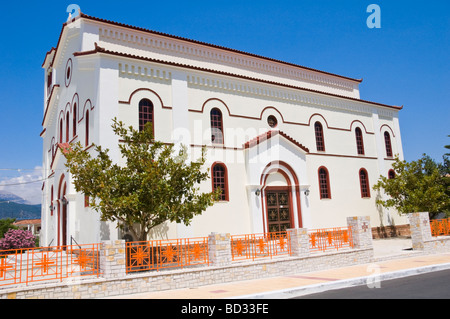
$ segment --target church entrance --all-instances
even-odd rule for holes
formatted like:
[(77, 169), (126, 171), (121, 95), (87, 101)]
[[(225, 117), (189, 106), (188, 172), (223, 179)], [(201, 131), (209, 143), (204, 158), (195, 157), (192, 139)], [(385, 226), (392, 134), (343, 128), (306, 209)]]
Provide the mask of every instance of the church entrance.
[(291, 198), (291, 192), (289, 187), (267, 187), (265, 192), (266, 196), (267, 217), (268, 223), (268, 232), (276, 232), (285, 231), (288, 229), (292, 228)]

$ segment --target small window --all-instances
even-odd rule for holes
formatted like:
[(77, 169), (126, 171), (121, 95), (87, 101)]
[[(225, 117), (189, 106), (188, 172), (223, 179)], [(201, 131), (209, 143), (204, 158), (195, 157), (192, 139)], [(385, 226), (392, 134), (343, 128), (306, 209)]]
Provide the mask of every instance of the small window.
[(275, 116), (272, 115), (268, 117), (267, 122), (270, 127), (273, 128), (277, 127), (278, 123), (278, 122)]
[(387, 132), (385, 132), (384, 135), (385, 141), (386, 153), (387, 157), (391, 157), (393, 156), (392, 149), (390, 134)]
[(324, 137), (322, 124), (320, 122), (316, 122), (314, 126), (315, 127), (315, 131), (316, 143), (317, 151), (325, 151)]
[(358, 155), (363, 155), (365, 154), (364, 147), (363, 137), (361, 129), (359, 127), (355, 129), (355, 135), (356, 139), (357, 151)]
[(330, 186), (328, 170), (324, 167), (320, 167), (318, 172), (319, 176), (319, 182), (320, 198), (323, 199), (330, 199), (331, 197)]
[(362, 168), (359, 173), (360, 182), (361, 194), (362, 198), (366, 198), (370, 197), (370, 187), (369, 182), (368, 175), (367, 171), (363, 168)]
[(388, 178), (390, 179), (394, 179), (396, 175), (394, 170), (392, 169), (390, 169), (388, 173)]
[(61, 143), (62, 145), (63, 141), (63, 120), (61, 117), (60, 121), (59, 134), (59, 143)]
[[(154, 124), (154, 109), (153, 104), (150, 100), (146, 99), (144, 99), (140, 101), (139, 106), (139, 131), (143, 131), (146, 124), (150, 123)], [(154, 128), (153, 131), (154, 133)]]
[(223, 201), (229, 201), (228, 190), (227, 169), (225, 165), (220, 163), (215, 163), (217, 164), (213, 164), (212, 170), (212, 174), (213, 190), (214, 191), (219, 188), (220, 188), (222, 192), (220, 196), (220, 200)]
[(219, 109), (215, 108), (213, 109), (212, 109), (210, 114), (211, 126), (211, 140), (213, 144), (222, 144), (224, 143), (223, 134), (223, 122), (222, 113)]
[(89, 136), (90, 132), (89, 131), (89, 110), (86, 111), (85, 120), (85, 145), (86, 147), (89, 146), (89, 141), (90, 137)]
[(73, 127), (73, 136), (74, 138), (77, 134), (77, 105), (75, 102), (73, 109), (73, 119), (72, 123)]
[(50, 71), (48, 72), (47, 81), (47, 95), (50, 95), (51, 91), (52, 84), (53, 78), (52, 71)]
[(66, 143), (70, 142), (69, 141), (70, 124), (70, 114), (71, 113), (67, 112), (66, 117)]

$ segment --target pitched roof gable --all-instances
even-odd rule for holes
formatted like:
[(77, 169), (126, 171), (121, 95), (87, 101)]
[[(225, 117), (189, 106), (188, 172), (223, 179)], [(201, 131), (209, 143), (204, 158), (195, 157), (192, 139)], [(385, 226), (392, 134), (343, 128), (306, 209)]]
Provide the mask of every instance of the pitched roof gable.
[(244, 149), (248, 149), (253, 147), (257, 145), (278, 135), (282, 136), (284, 138), (307, 153), (310, 153), (309, 149), (285, 133), (281, 131), (277, 130), (271, 130), (256, 137), (249, 141), (244, 144)]

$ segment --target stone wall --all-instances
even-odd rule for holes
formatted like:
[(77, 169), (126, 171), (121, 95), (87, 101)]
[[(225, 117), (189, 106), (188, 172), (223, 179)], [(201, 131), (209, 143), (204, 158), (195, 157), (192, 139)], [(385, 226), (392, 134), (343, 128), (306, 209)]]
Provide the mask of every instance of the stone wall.
[(373, 258), (373, 246), (371, 241), (370, 222), (367, 217), (353, 217), (348, 219), (348, 223), (352, 228), (352, 236), (356, 245), (353, 249), (349, 248), (337, 251), (310, 253), (307, 229), (294, 229), (288, 230), (291, 238), (291, 256), (286, 256), (260, 259), (255, 261), (245, 261), (233, 262), (231, 256), (231, 234), (211, 234), (208, 239), (210, 265), (179, 269), (130, 274), (126, 274), (126, 250), (124, 241), (107, 241), (102, 243), (100, 254), (100, 269), (102, 274), (100, 278), (83, 279), (77, 278), (54, 283), (32, 285), (13, 288), (6, 288), (0, 289), (0, 299), (28, 299), (32, 298), (47, 299), (90, 299), (130, 294), (185, 288), (193, 288), (206, 285), (287, 275), (335, 268), (371, 262)]
[(411, 229), (411, 233), (412, 245), (414, 250), (419, 250), (424, 251), (428, 253), (450, 252), (450, 237), (448, 236), (432, 237), (431, 230), (429, 218), (429, 213), (425, 212), (421, 212), (419, 213), (413, 213), (408, 216), (410, 224)]

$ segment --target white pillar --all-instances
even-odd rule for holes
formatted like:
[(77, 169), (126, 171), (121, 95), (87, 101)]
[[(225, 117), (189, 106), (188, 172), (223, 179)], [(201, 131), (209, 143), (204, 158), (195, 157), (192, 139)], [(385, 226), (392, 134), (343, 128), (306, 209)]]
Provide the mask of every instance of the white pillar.
[[(190, 155), (191, 135), (190, 137), (189, 123), (188, 100), (188, 95), (187, 74), (181, 71), (172, 71), (172, 121), (173, 123), (172, 140), (175, 145), (174, 149), (177, 153), (183, 144), (187, 149), (187, 154)], [(193, 231), (191, 226), (186, 226), (183, 224), (177, 224), (177, 234), (178, 238), (188, 238), (193, 237)], [(187, 161), (191, 160), (189, 155)]]

